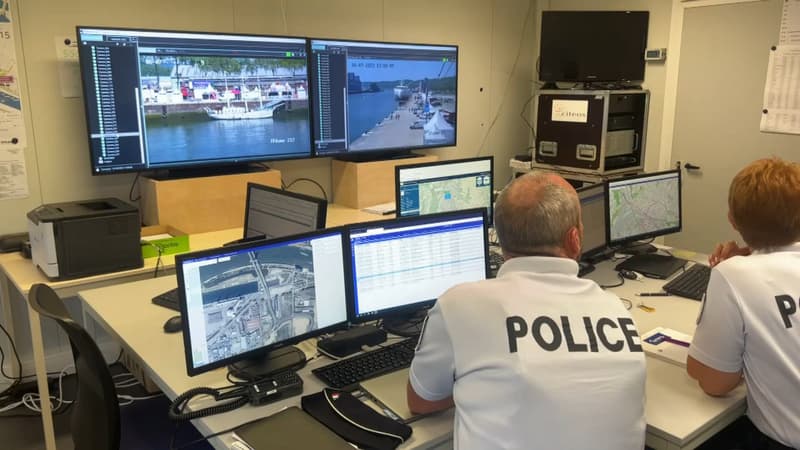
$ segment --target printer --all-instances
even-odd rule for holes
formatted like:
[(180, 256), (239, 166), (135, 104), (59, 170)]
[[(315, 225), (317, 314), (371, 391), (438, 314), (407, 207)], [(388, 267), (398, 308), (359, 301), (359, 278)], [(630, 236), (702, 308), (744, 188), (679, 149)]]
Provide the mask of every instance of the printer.
[(39, 267), (49, 278), (61, 280), (142, 267), (143, 258), (140, 246), (141, 231), (138, 208), (115, 198), (103, 198), (92, 200), (47, 204), (39, 206), (27, 213), (32, 259), (34, 265)]

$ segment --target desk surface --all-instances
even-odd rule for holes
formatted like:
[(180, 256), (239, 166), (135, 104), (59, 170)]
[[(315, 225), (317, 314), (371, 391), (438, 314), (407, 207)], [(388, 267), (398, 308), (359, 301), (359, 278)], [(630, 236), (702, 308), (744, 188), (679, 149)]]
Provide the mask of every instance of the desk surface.
[[(144, 363), (147, 373), (170, 399), (192, 388), (201, 386), (218, 387), (228, 385), (225, 367), (190, 378), (186, 373), (182, 333), (165, 334), (162, 330), (162, 324), (176, 312), (150, 304), (151, 297), (176, 285), (174, 277), (163, 277), (79, 292), (86, 308), (84, 312), (92, 317)], [(224, 430), (253, 419), (269, 415), (287, 406), (299, 405), (300, 395), (271, 404), (259, 407), (246, 406), (233, 412), (195, 420), (194, 424), (204, 435)], [(423, 419), (415, 423), (413, 437), (401, 448), (419, 448), (437, 444), (451, 438), (453, 414), (451, 410), (435, 416)], [(310, 373), (312, 369), (331, 362), (326, 358), (317, 358), (299, 372), (304, 380), (303, 395), (320, 391), (325, 386)], [(228, 449), (233, 440), (230, 433), (211, 440), (216, 449)], [(203, 401), (191, 403), (193, 407), (202, 407)]]
[[(649, 434), (660, 437), (683, 447), (695, 442), (699, 444), (744, 413), (746, 389), (742, 384), (728, 395), (719, 399), (702, 393), (695, 379), (690, 378), (684, 368), (652, 357), (647, 357), (646, 414)], [(661, 291), (663, 280), (644, 279), (640, 280), (628, 280), (621, 286), (609, 289), (620, 297), (632, 302), (631, 313), (641, 335), (657, 327), (667, 327), (690, 335), (694, 333), (701, 302), (676, 296), (654, 297), (637, 297), (636, 293)], [(602, 285), (612, 285), (619, 282), (619, 278), (613, 268), (616, 263), (607, 261), (597, 265), (597, 269), (587, 276)], [(642, 301), (656, 311), (649, 312), (637, 307)]]
[[(150, 304), (149, 297), (175, 286), (174, 277), (157, 279), (79, 292), (88, 313), (122, 342), (146, 364), (149, 374), (171, 399), (194, 386), (225, 386), (225, 371), (220, 369), (191, 378), (186, 375), (181, 334), (163, 334), (162, 323), (175, 313)], [(646, 409), (648, 445), (655, 444), (656, 448), (693, 448), (742, 414), (745, 407), (745, 388), (741, 385), (725, 398), (716, 398), (705, 395), (681, 367), (647, 357)], [(632, 314), (641, 334), (657, 326), (666, 326), (689, 334), (693, 333), (701, 302), (675, 297), (648, 297), (644, 302), (656, 310), (650, 313), (636, 307), (642, 299), (634, 294), (659, 290), (662, 282), (657, 280), (628, 281), (612, 291), (633, 303)], [(261, 408), (244, 408), (238, 412), (204, 419), (196, 425), (205, 434), (225, 429), (260, 415), (269, 414), (285, 406), (298, 403), (298, 397)], [(415, 426), (415, 433), (408, 448), (433, 445), (450, 438), (452, 430), (452, 411), (443, 415), (426, 419)], [(601, 284), (613, 284), (618, 281), (612, 262), (601, 263), (589, 277)], [(319, 358), (301, 371), (306, 381), (304, 393), (316, 392), (323, 387), (310, 373), (310, 369), (328, 363), (327, 359)], [(231, 438), (227, 435), (213, 443), (219, 448), (227, 448)]]

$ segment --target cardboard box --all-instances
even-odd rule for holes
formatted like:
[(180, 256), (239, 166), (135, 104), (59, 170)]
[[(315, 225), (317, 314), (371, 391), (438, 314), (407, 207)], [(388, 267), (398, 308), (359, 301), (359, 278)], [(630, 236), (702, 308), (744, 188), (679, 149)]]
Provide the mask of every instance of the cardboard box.
[(395, 166), (431, 162), (439, 160), (437, 155), (420, 155), (416, 157), (366, 162), (359, 162), (343, 161), (334, 159), (331, 166), (333, 193), (333, 199), (335, 203), (349, 207), (359, 209), (371, 206), (395, 201)]
[[(162, 255), (190, 252), (189, 234), (168, 225), (154, 225), (144, 227), (141, 229), (141, 239), (148, 244), (142, 243), (141, 247), (143, 258), (159, 257), (159, 248)], [(169, 235), (169, 237), (150, 239), (148, 237), (156, 236)]]
[(140, 183), (142, 217), (143, 223), (147, 225), (168, 224), (192, 234), (243, 227), (247, 188), (247, 183), (252, 182), (275, 187), (281, 187), (281, 172), (273, 169), (265, 171), (204, 177), (161, 180), (142, 176)]

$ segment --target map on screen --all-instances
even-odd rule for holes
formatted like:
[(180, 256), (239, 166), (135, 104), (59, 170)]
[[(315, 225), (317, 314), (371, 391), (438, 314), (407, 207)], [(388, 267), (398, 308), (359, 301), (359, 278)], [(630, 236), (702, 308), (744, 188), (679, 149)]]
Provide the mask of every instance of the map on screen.
[(680, 205), (679, 178), (677, 173), (669, 173), (660, 176), (649, 178), (639, 178), (626, 181), (615, 182), (609, 183), (609, 215), (610, 237), (612, 241), (662, 230), (680, 227)]
[(425, 214), (468, 209), (478, 207), (486, 207), (487, 200), (491, 194), (491, 184), (489, 175), (478, 175), (474, 177), (450, 179), (434, 182), (419, 184), (420, 214)]

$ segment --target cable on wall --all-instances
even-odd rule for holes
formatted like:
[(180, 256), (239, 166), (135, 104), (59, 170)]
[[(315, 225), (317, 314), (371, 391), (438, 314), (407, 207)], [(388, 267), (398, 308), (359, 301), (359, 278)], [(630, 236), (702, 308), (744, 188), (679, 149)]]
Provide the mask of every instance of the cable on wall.
[(320, 183), (314, 180), (309, 178), (302, 177), (296, 179), (285, 186), (283, 189), (289, 191), (291, 187), (298, 182), (303, 181), (309, 182), (317, 186), (321, 192), (323, 196), (324, 200), (328, 201), (328, 198), (325, 190)]
[(136, 174), (133, 181), (132, 180), (131, 186), (129, 192), (129, 200), (132, 202), (136, 202), (140, 200), (142, 195), (138, 195), (135, 199), (133, 196), (133, 192), (136, 186), (140, 176), (140, 172), (136, 172)]
[(504, 88), (500, 103), (495, 116), (490, 123), (478, 148), (476, 156), (481, 156), (484, 152), (488, 138), (499, 117), (507, 98), (507, 94), (513, 77), (521, 55), (521, 52), (526, 32), (529, 26), (532, 13), (533, 5), (529, 4), (525, 17), (522, 30), (520, 33), (520, 38), (517, 51), (516, 56)]

